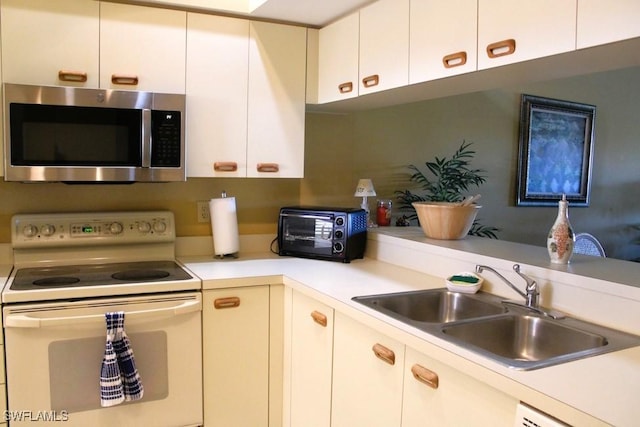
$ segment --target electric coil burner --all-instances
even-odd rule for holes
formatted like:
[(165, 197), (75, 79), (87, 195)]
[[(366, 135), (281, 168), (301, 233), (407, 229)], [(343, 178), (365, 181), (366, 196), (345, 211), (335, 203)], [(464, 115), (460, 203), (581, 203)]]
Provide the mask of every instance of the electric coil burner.
[(175, 231), (173, 213), (165, 211), (146, 212), (85, 213), (17, 215), (12, 218), (12, 243), (14, 251), (15, 267), (3, 293), (3, 303), (137, 294), (201, 289), (200, 281), (175, 260)]

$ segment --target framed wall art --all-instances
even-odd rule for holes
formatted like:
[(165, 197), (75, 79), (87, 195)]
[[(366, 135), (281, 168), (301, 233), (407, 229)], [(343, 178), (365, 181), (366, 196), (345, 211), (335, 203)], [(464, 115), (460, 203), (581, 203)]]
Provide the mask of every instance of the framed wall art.
[(591, 105), (523, 94), (521, 100), (519, 150), (517, 185), (517, 206), (556, 206), (564, 193), (571, 206), (588, 206), (590, 198), (590, 186), (594, 137), (595, 106)]

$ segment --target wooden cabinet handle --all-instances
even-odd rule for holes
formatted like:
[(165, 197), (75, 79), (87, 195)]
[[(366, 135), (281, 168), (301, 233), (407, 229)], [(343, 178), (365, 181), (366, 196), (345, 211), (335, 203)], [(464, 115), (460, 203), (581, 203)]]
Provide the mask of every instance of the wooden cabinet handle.
[(312, 319), (318, 324), (324, 327), (328, 326), (327, 325), (327, 316), (317, 311), (312, 311), (311, 314)]
[(133, 86), (138, 85), (139, 80), (137, 75), (127, 75), (113, 74), (111, 78), (111, 80), (112, 84), (129, 85)]
[(489, 58), (495, 58), (512, 54), (516, 51), (516, 42), (513, 38), (504, 40), (489, 44), (486, 49), (487, 54)]
[(379, 84), (379, 75), (375, 74), (375, 75), (368, 76), (363, 78), (362, 81), (364, 87), (367, 88), (375, 86)]
[(214, 300), (214, 308), (217, 309), (221, 309), (234, 308), (239, 306), (240, 304), (240, 298), (238, 297), (227, 297), (225, 298), (218, 298)]
[(439, 385), (438, 375), (434, 372), (420, 365), (416, 364), (412, 366), (411, 371), (415, 379), (422, 383), (423, 383), (432, 388), (437, 389)]
[(390, 349), (378, 343), (376, 343), (372, 348), (375, 355), (377, 357), (381, 360), (391, 365), (395, 365), (395, 353)]
[(257, 171), (260, 172), (272, 173), (279, 172), (279, 167), (278, 163), (258, 163), (257, 166)]
[(467, 54), (465, 51), (462, 51), (444, 56), (442, 61), (445, 68), (451, 68), (459, 66), (465, 65), (467, 61)]
[(214, 162), (213, 169), (214, 167), (214, 171), (221, 172), (233, 172), (237, 171), (238, 167), (237, 163), (235, 162)]
[(342, 94), (352, 92), (353, 88), (353, 83), (351, 82), (345, 82), (347, 83), (343, 83), (338, 86), (339, 92), (340, 93)]
[(60, 70), (58, 73), (58, 78), (60, 81), (73, 82), (87, 82), (87, 73), (80, 71)]

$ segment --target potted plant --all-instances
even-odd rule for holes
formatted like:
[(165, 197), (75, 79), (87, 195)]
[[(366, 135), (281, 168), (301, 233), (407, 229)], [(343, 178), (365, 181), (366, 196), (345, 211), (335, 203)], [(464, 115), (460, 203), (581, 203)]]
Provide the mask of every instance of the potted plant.
[(401, 210), (413, 210), (412, 214), (408, 215), (408, 219), (418, 219), (423, 230), (428, 237), (443, 239), (459, 239), (468, 234), (492, 238), (497, 238), (495, 233), (500, 230), (494, 227), (481, 225), (475, 218), (480, 207), (476, 203), (464, 204), (464, 193), (474, 187), (478, 187), (486, 181), (483, 169), (473, 169), (470, 165), (476, 152), (469, 148), (473, 144), (464, 140), (451, 158), (438, 158), (425, 164), (433, 178), (429, 178), (415, 165), (407, 166), (412, 172), (410, 180), (419, 184), (425, 194), (416, 194), (409, 190), (395, 191)]

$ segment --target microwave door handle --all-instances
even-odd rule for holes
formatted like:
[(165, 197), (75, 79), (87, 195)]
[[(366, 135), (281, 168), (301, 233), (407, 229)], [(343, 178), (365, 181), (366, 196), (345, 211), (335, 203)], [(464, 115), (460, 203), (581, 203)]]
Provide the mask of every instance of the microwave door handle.
[(151, 109), (142, 109), (142, 167), (147, 168), (151, 167), (152, 138), (151, 131)]
[[(38, 328), (58, 326), (67, 326), (81, 324), (106, 322), (104, 313), (93, 315), (46, 318), (33, 317), (25, 314), (10, 314), (5, 317), (5, 328)], [(128, 321), (133, 320), (145, 319), (154, 320), (173, 317), (202, 310), (202, 305), (200, 300), (185, 301), (171, 307), (125, 312), (125, 317)]]

